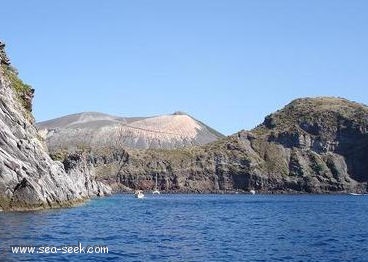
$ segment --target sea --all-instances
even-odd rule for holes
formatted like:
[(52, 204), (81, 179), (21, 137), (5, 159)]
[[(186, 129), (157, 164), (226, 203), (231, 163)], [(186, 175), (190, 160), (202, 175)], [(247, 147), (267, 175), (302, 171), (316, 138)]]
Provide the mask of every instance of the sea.
[(368, 261), (368, 196), (336, 195), (264, 195), (176, 194), (146, 195), (145, 199), (136, 199), (132, 194), (119, 194), (109, 197), (93, 199), (78, 207), (30, 212), (0, 212), (0, 261), (161, 261), (182, 261), (186, 262), (195, 261), (317, 261)]

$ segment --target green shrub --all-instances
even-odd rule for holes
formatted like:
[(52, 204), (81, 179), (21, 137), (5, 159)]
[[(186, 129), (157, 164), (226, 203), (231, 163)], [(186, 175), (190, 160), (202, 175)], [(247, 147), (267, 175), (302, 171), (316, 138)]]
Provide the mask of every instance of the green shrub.
[(7, 77), (11, 84), (11, 87), (15, 90), (23, 105), (26, 106), (26, 101), (24, 101), (23, 96), (28, 93), (32, 92), (32, 88), (30, 85), (26, 84), (18, 77), (18, 73), (16, 69), (10, 66), (8, 66), (2, 65), (5, 77), (6, 76)]

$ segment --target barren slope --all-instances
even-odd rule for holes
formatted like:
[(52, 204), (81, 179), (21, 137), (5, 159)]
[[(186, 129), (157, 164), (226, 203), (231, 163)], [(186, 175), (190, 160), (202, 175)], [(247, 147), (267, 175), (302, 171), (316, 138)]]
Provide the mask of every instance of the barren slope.
[(171, 115), (165, 115), (145, 118), (139, 117), (127, 118), (112, 116), (105, 114), (93, 112), (86, 112), (84, 113), (70, 115), (55, 119), (43, 122), (37, 124), (41, 134), (45, 136), (48, 145), (51, 152), (55, 152), (61, 150), (73, 151), (77, 149), (111, 147), (124, 147), (144, 149), (153, 148), (178, 148), (188, 146), (204, 144), (215, 141), (223, 135), (208, 127), (202, 123), (183, 113), (175, 113)]

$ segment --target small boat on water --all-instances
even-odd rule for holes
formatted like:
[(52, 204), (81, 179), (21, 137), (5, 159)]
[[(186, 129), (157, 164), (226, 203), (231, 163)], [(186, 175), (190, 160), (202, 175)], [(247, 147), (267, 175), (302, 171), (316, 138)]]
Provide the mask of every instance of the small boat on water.
[(256, 193), (256, 191), (254, 190), (250, 190), (249, 193), (253, 195), (257, 194)]
[(140, 199), (144, 198), (144, 196), (143, 191), (139, 190), (136, 190), (134, 194), (136, 198)]
[(361, 196), (366, 194), (354, 193), (349, 193), (349, 195), (356, 196)]

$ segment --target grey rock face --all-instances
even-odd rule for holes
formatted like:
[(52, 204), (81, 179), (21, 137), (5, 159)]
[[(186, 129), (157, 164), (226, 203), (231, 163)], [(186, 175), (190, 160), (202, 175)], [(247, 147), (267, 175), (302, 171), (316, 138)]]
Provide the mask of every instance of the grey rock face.
[(223, 135), (205, 125), (182, 112), (177, 112), (171, 115), (165, 115), (145, 118), (141, 117), (129, 118), (117, 117), (95, 112), (85, 112), (38, 123), (37, 125), (41, 133), (43, 133), (47, 142), (50, 152), (54, 153), (59, 150), (64, 150), (70, 152), (74, 152), (79, 149), (108, 147), (131, 148), (145, 149), (160, 148), (170, 149), (203, 144), (215, 141), (223, 136)]
[[(32, 125), (30, 112), (14, 89), (14, 84), (6, 75), (7, 63), (3, 63), (0, 69), (0, 209), (7, 210), (23, 210), (49, 208), (57, 207), (68, 206), (81, 202), (87, 198), (92, 196), (108, 194), (110, 189), (99, 182), (95, 182), (93, 171), (89, 170), (82, 158), (79, 158), (77, 164), (72, 168), (68, 168), (66, 173), (62, 163), (51, 160), (44, 147), (38, 138), (38, 134), (36, 128)], [(1, 53), (2, 61), (4, 61), (4, 57)]]

